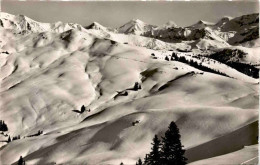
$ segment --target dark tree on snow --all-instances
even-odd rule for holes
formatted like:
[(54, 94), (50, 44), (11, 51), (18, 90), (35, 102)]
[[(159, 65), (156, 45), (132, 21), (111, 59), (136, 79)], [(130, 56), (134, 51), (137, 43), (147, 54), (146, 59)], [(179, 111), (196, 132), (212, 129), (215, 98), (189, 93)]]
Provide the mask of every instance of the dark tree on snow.
[(10, 143), (11, 141), (11, 137), (9, 135), (7, 142)]
[(86, 109), (84, 105), (83, 104), (81, 108), (81, 112), (82, 114), (85, 110)]
[(147, 165), (160, 165), (161, 163), (161, 154), (160, 150), (161, 146), (161, 142), (156, 134), (153, 139), (151, 151), (148, 155), (147, 158)]
[(8, 131), (8, 127), (7, 126), (3, 120), (0, 120), (0, 131)]
[(174, 122), (171, 122), (168, 128), (168, 129), (165, 133), (165, 137), (162, 137), (162, 143), (158, 138), (156, 134), (154, 138), (153, 139), (152, 146), (151, 150), (152, 150), (148, 155), (147, 153), (144, 159), (144, 165), (183, 165), (187, 164), (187, 158), (184, 157), (185, 150), (181, 147), (183, 147), (180, 140), (180, 135), (179, 130), (177, 126)]
[(18, 165), (25, 165), (25, 161), (21, 155), (18, 161)]
[(136, 164), (137, 165), (143, 165), (142, 160), (139, 158)]
[(135, 82), (134, 89), (136, 91), (140, 89), (141, 89), (141, 85), (137, 82)]
[(146, 165), (148, 162), (148, 155), (147, 153), (144, 159), (144, 164)]
[(40, 130), (38, 130), (38, 133), (36, 135), (38, 136), (42, 134), (44, 132)]
[(187, 158), (184, 157), (185, 150), (181, 147), (183, 147), (181, 143), (180, 138), (179, 130), (174, 122), (171, 122), (169, 126), (167, 131), (165, 133), (165, 137), (162, 137), (162, 150), (161, 148), (162, 156), (162, 164), (165, 165), (183, 165), (187, 164)]

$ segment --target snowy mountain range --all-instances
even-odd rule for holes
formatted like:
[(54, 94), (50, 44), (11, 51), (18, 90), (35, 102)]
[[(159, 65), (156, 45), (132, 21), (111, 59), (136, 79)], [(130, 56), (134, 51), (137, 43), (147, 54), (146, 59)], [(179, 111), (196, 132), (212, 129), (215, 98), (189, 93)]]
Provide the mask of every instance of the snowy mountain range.
[[(185, 149), (189, 164), (195, 165), (210, 164), (241, 164), (245, 162), (255, 163), (258, 152), (257, 137), (258, 133), (259, 83), (260, 50), (259, 37), (259, 14), (244, 15), (236, 18), (224, 17), (216, 23), (210, 23), (202, 20), (190, 26), (180, 27), (171, 21), (160, 26), (150, 25), (138, 19), (134, 19), (117, 28), (106, 27), (96, 22), (89, 25), (81, 25), (74, 23), (41, 23), (22, 15), (16, 15), (0, 12), (0, 119), (8, 126), (8, 131), (0, 130), (0, 164), (16, 164), (21, 155), (28, 164), (82, 164), (99, 165), (135, 164), (138, 158), (144, 158), (146, 153), (150, 151), (152, 139), (156, 133), (159, 137), (164, 134), (170, 122), (174, 121), (180, 129), (181, 139)], [(8, 143), (8, 137), (15, 139)], [(141, 88), (135, 89), (135, 83)], [(87, 110), (81, 111), (82, 106)]]

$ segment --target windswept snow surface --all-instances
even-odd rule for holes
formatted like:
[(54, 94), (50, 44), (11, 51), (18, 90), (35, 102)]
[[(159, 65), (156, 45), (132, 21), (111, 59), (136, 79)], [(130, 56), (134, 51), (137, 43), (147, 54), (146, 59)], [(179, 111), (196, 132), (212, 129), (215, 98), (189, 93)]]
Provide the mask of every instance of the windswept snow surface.
[[(194, 45), (186, 40), (179, 43), (170, 43), (135, 34), (122, 34), (111, 30), (97, 23), (87, 29), (80, 25), (61, 23), (50, 24), (40, 23), (25, 17), (15, 16), (5, 13), (1, 13), (1, 19), (4, 25), (0, 27), (0, 78), (1, 82), (0, 95), (0, 120), (4, 120), (8, 127), (7, 136), (1, 135), (0, 164), (16, 164), (20, 156), (24, 157), (26, 164), (74, 164), (107, 165), (125, 164), (134, 165), (138, 158), (142, 158), (150, 151), (152, 138), (157, 134), (162, 137), (171, 121), (175, 121), (180, 130), (182, 142), (186, 150), (186, 155), (190, 164), (223, 164), (227, 163), (239, 164), (247, 161), (254, 162), (257, 155), (256, 141), (259, 103), (259, 80), (248, 76), (222, 63), (206, 58), (213, 52), (190, 49)], [(184, 63), (173, 60), (168, 61), (164, 58), (171, 55), (173, 51), (188, 59), (198, 60), (202, 65), (226, 74), (226, 76), (203, 71)], [(259, 49), (255, 47), (247, 47), (239, 46), (248, 53), (248, 57), (244, 60), (252, 63), (259, 60)], [(140, 20), (134, 20), (138, 25), (135, 30), (148, 29)], [(4, 142), (9, 136), (13, 137), (20, 135), (21, 139), (8, 143)], [(135, 82), (140, 83), (142, 88), (137, 91), (133, 90)], [(205, 39), (201, 39), (197, 44), (208, 48)], [(87, 108), (84, 113), (79, 113), (82, 104)], [(28, 137), (37, 133), (39, 129), (44, 133), (38, 136)], [(225, 43), (218, 47), (233, 48)], [(205, 57), (196, 58), (197, 54), (205, 53)], [(25, 27), (24, 22), (29, 23), (31, 30)], [(178, 52), (178, 50), (192, 50), (189, 52)], [(132, 125), (136, 120), (141, 120), (137, 125)], [(123, 25), (120, 30), (130, 29)], [(123, 95), (127, 91), (127, 96)]]

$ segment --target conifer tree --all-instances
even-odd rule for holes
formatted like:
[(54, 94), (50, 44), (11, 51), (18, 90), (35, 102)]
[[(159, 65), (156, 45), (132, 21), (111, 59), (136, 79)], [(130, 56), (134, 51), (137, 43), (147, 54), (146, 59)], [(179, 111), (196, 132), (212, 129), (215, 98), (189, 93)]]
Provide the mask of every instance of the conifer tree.
[(135, 82), (134, 89), (135, 91), (139, 91), (137, 90), (140, 89), (139, 84), (138, 82)]
[(162, 150), (161, 148), (162, 156), (162, 164), (165, 165), (185, 165), (187, 160), (184, 156), (185, 150), (181, 148), (183, 147), (181, 144), (179, 130), (174, 122), (171, 122), (169, 126), (167, 131), (165, 133), (165, 137), (162, 138)]
[(18, 161), (18, 165), (25, 165), (25, 162), (22, 156), (21, 155)]
[(8, 140), (7, 142), (10, 143), (11, 141), (11, 137), (9, 135)]
[(146, 165), (148, 162), (148, 155), (147, 153), (144, 159), (144, 164)]
[(137, 165), (143, 165), (142, 160), (139, 158), (136, 164)]
[(82, 114), (85, 110), (85, 106), (83, 104), (81, 108), (81, 112)]
[(152, 146), (151, 150), (152, 150), (148, 155), (147, 161), (147, 165), (160, 165), (161, 163), (161, 151), (160, 153), (161, 142), (156, 134), (155, 137), (154, 136)]

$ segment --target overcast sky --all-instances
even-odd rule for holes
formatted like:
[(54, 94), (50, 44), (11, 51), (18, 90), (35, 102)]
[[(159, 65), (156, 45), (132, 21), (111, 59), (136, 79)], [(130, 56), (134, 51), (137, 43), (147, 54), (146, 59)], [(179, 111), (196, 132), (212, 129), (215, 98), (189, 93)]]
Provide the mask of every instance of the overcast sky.
[(192, 1), (158, 2), (117, 2), (116, 1), (104, 2), (91, 1), (87, 2), (33, 2), (23, 2), (6, 0), (1, 2), (1, 11), (13, 14), (23, 14), (37, 21), (44, 22), (54, 22), (58, 21), (78, 23), (84, 25), (88, 25), (95, 21), (100, 23), (105, 26), (114, 27), (118, 27), (132, 19), (139, 19), (147, 23), (157, 25), (161, 25), (170, 20), (174, 21), (179, 26), (188, 26), (200, 20), (215, 22), (224, 16), (242, 16), (240, 15), (259, 12), (259, 1), (239, 1), (232, 2), (226, 1), (196, 2)]

